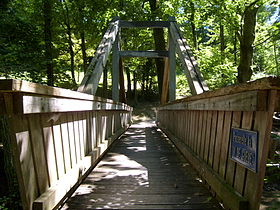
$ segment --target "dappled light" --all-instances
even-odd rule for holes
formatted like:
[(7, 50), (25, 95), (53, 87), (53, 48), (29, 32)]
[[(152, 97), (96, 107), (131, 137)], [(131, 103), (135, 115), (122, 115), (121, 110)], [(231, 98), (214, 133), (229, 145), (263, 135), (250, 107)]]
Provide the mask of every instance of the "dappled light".
[(219, 208), (219, 204), (214, 200), (209, 193), (200, 182), (198, 177), (195, 172), (191, 169), (189, 164), (180, 154), (174, 147), (166, 136), (161, 131), (157, 129), (152, 121), (134, 123), (122, 137), (105, 156), (65, 204), (61, 209), (74, 209), (78, 208), (89, 209), (110, 209), (115, 208), (119, 209), (142, 208), (155, 208), (159, 209), (168, 208), (175, 208), (180, 209), (200, 206), (207, 208)]

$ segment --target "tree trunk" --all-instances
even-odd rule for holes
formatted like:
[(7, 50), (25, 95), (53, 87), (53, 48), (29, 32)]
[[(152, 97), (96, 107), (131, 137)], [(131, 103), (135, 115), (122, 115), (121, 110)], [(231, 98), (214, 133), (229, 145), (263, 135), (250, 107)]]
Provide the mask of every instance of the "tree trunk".
[(142, 71), (142, 79), (141, 92), (142, 92), (141, 95), (144, 94), (145, 90), (145, 71)]
[(80, 33), (81, 41), (81, 46), (83, 61), (83, 65), (84, 73), (86, 73), (88, 65), (87, 56), (86, 49), (85, 34), (84, 29), (82, 29)]
[(279, 67), (278, 60), (277, 51), (276, 44), (276, 40), (273, 40), (273, 46), (274, 56), (276, 68), (276, 76), (279, 76)]
[[(155, 43), (155, 50), (157, 50), (161, 51), (166, 50), (164, 35), (164, 31), (163, 28), (156, 28), (154, 29), (153, 30), (153, 35)], [(158, 82), (159, 93), (161, 96), (163, 80), (164, 66), (164, 59), (162, 58), (158, 58), (154, 61), (156, 61), (156, 63)], [(155, 20), (158, 15), (159, 5), (159, 1), (157, 0), (149, 0), (152, 15), (152, 19)]]
[(71, 38), (72, 33), (72, 29), (70, 23), (69, 12), (67, 4), (65, 2), (65, 8), (66, 12), (65, 17), (65, 22), (68, 38), (69, 51), (70, 57), (71, 66), (70, 69), (71, 67), (71, 72), (72, 80), (73, 84), (76, 84), (75, 76), (74, 59), (75, 53), (74, 55), (73, 45), (72, 36)]
[(225, 46), (225, 42), (224, 31), (224, 27), (222, 21), (220, 23), (220, 46), (221, 60), (221, 64), (225, 63), (224, 62), (225, 54), (224, 56)]
[(237, 63), (237, 33), (235, 30), (234, 37), (234, 44), (233, 42), (234, 48), (234, 65), (238, 64)]
[(238, 68), (238, 74), (237, 78), (239, 83), (243, 83), (250, 80), (250, 79), (252, 75), (252, 69), (251, 69), (253, 54), (253, 45), (252, 47), (255, 37), (256, 16), (259, 6), (256, 5), (257, 1), (256, 1), (251, 4), (245, 8), (243, 25), (240, 37), (239, 36), (240, 46), (240, 62)]
[(137, 82), (136, 73), (134, 70), (133, 75), (133, 83), (134, 81), (133, 85), (134, 99), (134, 103), (137, 104)]
[(148, 58), (145, 66), (145, 90), (148, 91), (149, 89), (149, 78), (152, 66), (152, 59), (150, 58)]
[(127, 81), (127, 96), (130, 97), (131, 95), (131, 80), (130, 69), (128, 68), (124, 68), (126, 69)]
[(52, 44), (52, 34), (51, 30), (52, 26), (51, 21), (52, 23), (52, 5), (51, 0), (44, 0), (43, 3), (44, 24), (44, 30), (45, 50), (45, 54), (47, 73), (47, 83), (49, 86), (53, 86), (54, 84), (54, 77), (53, 73), (54, 73), (53, 67), (53, 63)]
[(85, 5), (84, 0), (77, 0), (76, 2), (77, 4), (79, 16), (78, 15), (78, 20), (79, 26), (77, 27), (80, 32), (79, 32), (81, 40), (81, 44), (80, 44), (82, 52), (83, 64), (84, 73), (86, 73), (88, 65), (87, 55), (86, 50), (86, 41), (85, 37), (84, 20), (84, 11)]

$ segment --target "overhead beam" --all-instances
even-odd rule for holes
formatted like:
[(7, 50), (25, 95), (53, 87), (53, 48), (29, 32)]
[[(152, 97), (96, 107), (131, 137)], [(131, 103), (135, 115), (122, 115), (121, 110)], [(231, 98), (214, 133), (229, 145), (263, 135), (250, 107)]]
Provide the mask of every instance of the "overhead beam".
[(120, 20), (120, 27), (123, 28), (165, 28), (169, 27), (170, 22), (168, 21), (128, 21)]
[(157, 58), (161, 58), (168, 57), (168, 51), (120, 51), (120, 56), (123, 57), (144, 57)]

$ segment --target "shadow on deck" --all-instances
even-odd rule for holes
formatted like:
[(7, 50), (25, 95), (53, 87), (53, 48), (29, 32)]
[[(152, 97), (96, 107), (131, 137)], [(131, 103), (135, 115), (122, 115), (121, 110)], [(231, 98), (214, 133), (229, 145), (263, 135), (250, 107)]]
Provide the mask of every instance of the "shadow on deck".
[(221, 209), (220, 205), (211, 195), (201, 182), (201, 180), (189, 164), (177, 150), (167, 137), (158, 129), (152, 121), (134, 123), (121, 138), (115, 143), (111, 149), (97, 166), (78, 188), (72, 196), (64, 205), (61, 209), (104, 209), (108, 208), (125, 209)]

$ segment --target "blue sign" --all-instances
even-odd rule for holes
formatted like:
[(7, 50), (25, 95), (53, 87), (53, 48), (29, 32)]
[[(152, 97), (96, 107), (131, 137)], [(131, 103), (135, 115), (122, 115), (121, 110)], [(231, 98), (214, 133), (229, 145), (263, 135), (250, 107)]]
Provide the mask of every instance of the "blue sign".
[(231, 147), (230, 158), (256, 173), (258, 165), (257, 166), (258, 160), (258, 133), (254, 131), (244, 130), (245, 129), (232, 128), (231, 131)]

